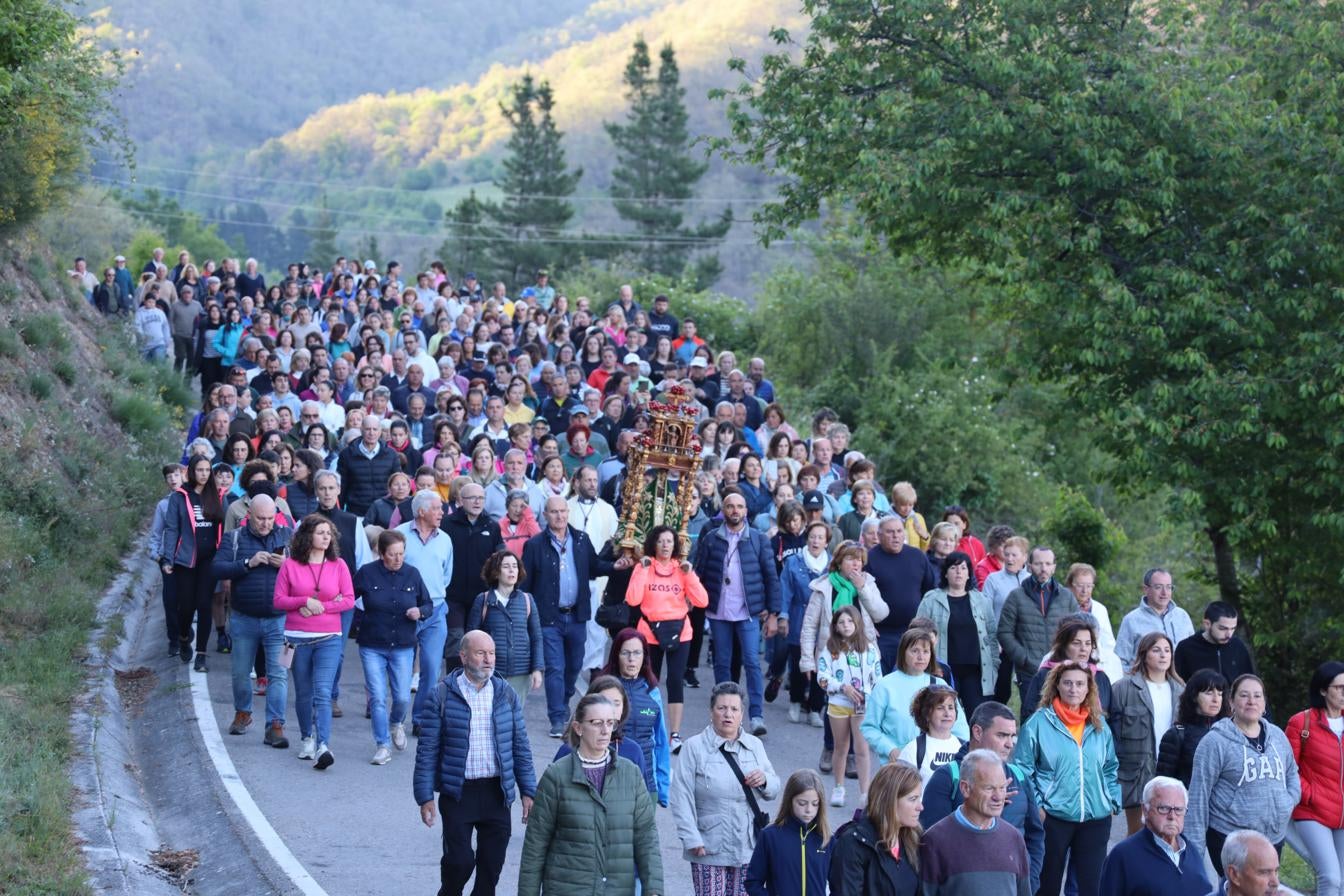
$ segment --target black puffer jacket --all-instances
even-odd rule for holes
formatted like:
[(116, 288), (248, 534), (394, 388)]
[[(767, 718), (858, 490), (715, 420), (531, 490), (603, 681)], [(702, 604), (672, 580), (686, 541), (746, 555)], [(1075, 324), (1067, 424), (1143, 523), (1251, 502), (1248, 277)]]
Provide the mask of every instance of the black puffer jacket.
[(461, 607), (464, 613), (469, 610), (476, 595), (480, 593), (484, 584), (481, 575), (485, 562), (491, 554), (504, 549), (504, 543), (498, 525), (482, 512), (474, 522), (470, 521), (464, 509), (460, 508), (452, 514), (444, 517), (439, 527), (451, 537), (453, 548), (453, 576), (447, 592), (447, 600)]
[(289, 544), (293, 535), (293, 529), (276, 525), (266, 537), (256, 536), (247, 525), (232, 531), (223, 537), (211, 565), (211, 571), (215, 579), (232, 581), (230, 600), (232, 609), (244, 615), (260, 618), (271, 618), (285, 615), (285, 611), (274, 609), (274, 594), (279, 568), (265, 563), (249, 569), (247, 562), (259, 552), (282, 553)]
[(361, 517), (366, 513), (373, 502), (387, 493), (388, 481), (392, 474), (402, 471), (400, 457), (395, 450), (384, 444), (380, 444), (378, 453), (370, 459), (360, 449), (360, 442), (355, 442), (346, 447), (338, 456), (337, 471), (341, 478), (341, 500), (346, 510)]

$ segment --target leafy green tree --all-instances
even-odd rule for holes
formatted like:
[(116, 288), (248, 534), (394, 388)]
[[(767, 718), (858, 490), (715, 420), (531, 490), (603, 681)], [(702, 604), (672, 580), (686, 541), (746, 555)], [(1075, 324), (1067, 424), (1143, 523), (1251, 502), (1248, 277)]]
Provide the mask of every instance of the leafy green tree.
[(319, 202), (319, 211), (310, 231), (304, 234), (310, 238), (306, 252), (301, 255), (295, 255), (294, 258), (303, 257), (307, 259), (311, 269), (326, 272), (341, 253), (336, 241), (338, 231), (334, 216), (328, 207), (327, 197), (324, 192)]
[(1336, 188), (1344, 9), (1311, 1), (1161, 4), (1140, 9), (1119, 0), (1065, 6), (1045, 0), (913, 1), (877, 6), (846, 0), (811, 0), (812, 28), (803, 46), (766, 59), (761, 76), (728, 96), (733, 140), (719, 145), (736, 160), (761, 164), (786, 177), (781, 200), (757, 215), (766, 239), (780, 236), (833, 200), (847, 203), (895, 250), (965, 267), (1000, 296), (995, 310), (1021, 334), (1021, 346), (1003, 360), (1027, 376), (1067, 386), (1072, 406), (1117, 460), (1113, 476), (1137, 492), (1170, 483), (1182, 511), (1200, 518), (1215, 555), (1214, 573), (1223, 598), (1241, 603), (1263, 663), (1301, 680), (1310, 664), (1344, 646), (1344, 619), (1335, 611), (1344, 562), (1344, 476), (1337, 458), (1344, 431), (1344, 308), (1337, 287), (1344, 272), (1344, 192)]
[(0, 235), (10, 235), (78, 188), (77, 177), (86, 164), (91, 142), (114, 146), (115, 130), (111, 123), (108, 96), (119, 74), (119, 59), (99, 52), (80, 32), (80, 21), (63, 6), (40, 0), (0, 0)]
[[(610, 191), (617, 214), (635, 227), (637, 239), (619, 245), (634, 256), (642, 267), (663, 275), (681, 275), (692, 252), (711, 248), (726, 235), (732, 223), (732, 210), (728, 207), (718, 219), (690, 228), (683, 227), (685, 201), (694, 195), (695, 186), (709, 166), (691, 157), (684, 93), (673, 47), (669, 42), (660, 51), (658, 71), (654, 76), (648, 45), (641, 35), (636, 41), (623, 75), (629, 107), (625, 124), (608, 123), (604, 125), (617, 151)], [(720, 269), (712, 251), (698, 261), (697, 275), (704, 282), (712, 281)]]
[[(239, 254), (238, 249), (221, 237), (215, 224), (205, 224), (200, 214), (183, 209), (177, 201), (150, 188), (139, 195), (117, 194), (118, 202), (131, 213), (143, 217), (152, 227), (166, 234), (166, 242), (187, 249), (198, 264), (206, 259), (213, 259), (217, 262), (222, 258)], [(170, 265), (176, 255), (167, 255)]]
[(508, 104), (501, 104), (501, 112), (513, 129), (502, 165), (504, 174), (494, 182), (504, 194), (502, 201), (482, 203), (486, 218), (494, 225), (489, 239), (482, 247), (487, 268), (498, 273), (509, 283), (529, 282), (536, 269), (562, 270), (579, 257), (579, 241), (565, 235), (563, 231), (575, 212), (567, 197), (572, 195), (582, 175), (582, 169), (568, 169), (562, 139), (553, 117), (555, 99), (548, 81), (537, 84), (529, 74), (510, 89)]

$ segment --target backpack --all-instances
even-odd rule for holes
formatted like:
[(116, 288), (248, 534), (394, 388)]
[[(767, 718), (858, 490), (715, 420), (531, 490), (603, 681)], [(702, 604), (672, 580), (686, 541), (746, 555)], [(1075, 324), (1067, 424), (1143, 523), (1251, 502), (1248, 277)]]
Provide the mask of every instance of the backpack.
[[(915, 767), (922, 770), (923, 762), (925, 757), (928, 737), (926, 732), (921, 732), (916, 739), (916, 760)], [(959, 776), (959, 769), (953, 772), (953, 784), (955, 785)], [(967, 742), (957, 738), (958, 742), (962, 747), (966, 746)], [(947, 763), (950, 765), (956, 765), (956, 763)]]
[[(525, 603), (525, 619), (530, 619), (532, 611), (532, 605), (530, 596), (525, 592), (521, 592)], [(483, 602), (480, 622), (483, 627), (489, 610), (489, 605), (488, 600)]]

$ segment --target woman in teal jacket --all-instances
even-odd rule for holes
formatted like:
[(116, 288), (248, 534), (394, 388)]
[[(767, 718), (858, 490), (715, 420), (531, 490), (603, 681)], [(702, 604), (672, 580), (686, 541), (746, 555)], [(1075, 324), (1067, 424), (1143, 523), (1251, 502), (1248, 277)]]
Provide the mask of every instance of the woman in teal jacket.
[(240, 310), (235, 307), (230, 309), (225, 323), (216, 334), (214, 342), (214, 349), (219, 353), (221, 368), (225, 372), (235, 363), (243, 333)]
[(1014, 762), (1023, 769), (1037, 802), (1045, 812), (1045, 852), (1038, 893), (1059, 893), (1066, 867), (1071, 863), (1076, 875), (1079, 896), (1097, 896), (1101, 867), (1106, 854), (1112, 816), (1120, 811), (1122, 802), (1118, 779), (1118, 765), (1112, 735), (1101, 710), (1095, 681), (1087, 667), (1069, 659), (1053, 667), (1042, 690), (1048, 704), (1027, 719), (1015, 751)]

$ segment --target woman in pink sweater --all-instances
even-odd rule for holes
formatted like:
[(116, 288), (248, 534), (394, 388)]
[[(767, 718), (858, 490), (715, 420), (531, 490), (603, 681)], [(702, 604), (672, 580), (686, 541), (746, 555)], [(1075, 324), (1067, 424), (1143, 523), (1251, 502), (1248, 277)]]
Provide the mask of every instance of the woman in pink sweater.
[(304, 518), (290, 544), (289, 556), (282, 563), (275, 586), (274, 605), (277, 609), (287, 611), (284, 634), (294, 683), (297, 716), (302, 737), (300, 759), (316, 759), (314, 767), (322, 771), (335, 761), (328, 747), (330, 735), (332, 694), (342, 650), (341, 613), (354, 607), (352, 576), (339, 554), (338, 535), (334, 524), (317, 513)]

